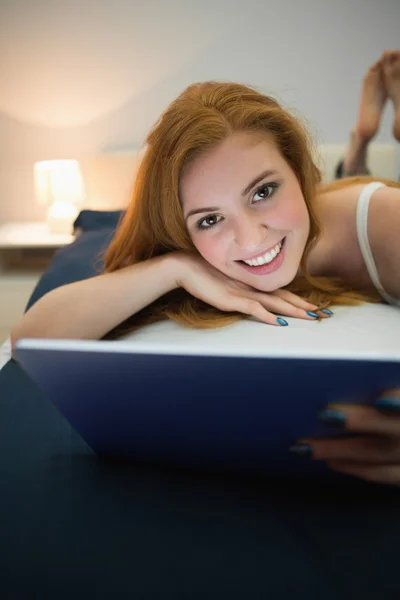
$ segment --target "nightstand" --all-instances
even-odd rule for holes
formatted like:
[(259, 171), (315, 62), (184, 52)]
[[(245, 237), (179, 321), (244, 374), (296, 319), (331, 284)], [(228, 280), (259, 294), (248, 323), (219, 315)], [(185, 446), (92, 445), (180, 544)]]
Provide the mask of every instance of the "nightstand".
[(21, 223), (7, 223), (0, 226), (0, 344), (7, 338), (13, 325), (19, 321), (22, 316), (29, 298), (42, 274), (46, 269), (54, 254), (58, 249), (71, 243), (75, 239), (75, 235), (57, 235), (49, 233), (47, 223), (43, 222), (25, 222)]

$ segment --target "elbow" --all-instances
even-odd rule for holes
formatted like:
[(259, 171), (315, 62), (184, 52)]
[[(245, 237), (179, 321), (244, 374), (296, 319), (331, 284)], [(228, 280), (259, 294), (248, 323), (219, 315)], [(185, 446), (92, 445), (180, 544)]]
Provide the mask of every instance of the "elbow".
[(15, 353), (16, 347), (17, 342), (23, 338), (28, 337), (30, 337), (20, 330), (19, 324), (17, 324), (11, 329), (9, 338), (10, 340), (10, 346), (11, 354), (12, 358), (16, 361), (18, 361), (18, 360)]
[(21, 336), (18, 335), (16, 331), (16, 330), (15, 326), (11, 331), (10, 334), (10, 338), (11, 354), (12, 358), (17, 361), (17, 359), (15, 353), (15, 346), (17, 342), (20, 338)]

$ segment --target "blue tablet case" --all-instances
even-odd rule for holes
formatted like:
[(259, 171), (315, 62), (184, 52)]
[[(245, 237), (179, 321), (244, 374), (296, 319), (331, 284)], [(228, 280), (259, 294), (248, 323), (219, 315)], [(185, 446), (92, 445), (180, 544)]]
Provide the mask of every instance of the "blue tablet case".
[(276, 357), (224, 356), (141, 351), (118, 342), (101, 341), (21, 340), (16, 345), (16, 356), (21, 365), (93, 450), (99, 454), (117, 458), (143, 461), (182, 467), (224, 470), (243, 474), (313, 476), (331, 473), (323, 462), (301, 458), (288, 452), (288, 448), (301, 437), (349, 435), (327, 427), (317, 422), (317, 413), (329, 403), (338, 402), (371, 404), (383, 390), (400, 386), (400, 360), (337, 358), (280, 356)]

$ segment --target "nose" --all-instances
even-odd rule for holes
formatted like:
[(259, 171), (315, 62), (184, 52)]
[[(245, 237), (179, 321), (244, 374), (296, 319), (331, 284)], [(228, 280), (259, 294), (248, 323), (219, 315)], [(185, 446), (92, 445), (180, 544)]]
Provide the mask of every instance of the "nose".
[(240, 223), (236, 224), (235, 231), (235, 242), (240, 249), (249, 252), (256, 251), (263, 246), (267, 231), (267, 228), (265, 224), (256, 223), (250, 219), (242, 219)]

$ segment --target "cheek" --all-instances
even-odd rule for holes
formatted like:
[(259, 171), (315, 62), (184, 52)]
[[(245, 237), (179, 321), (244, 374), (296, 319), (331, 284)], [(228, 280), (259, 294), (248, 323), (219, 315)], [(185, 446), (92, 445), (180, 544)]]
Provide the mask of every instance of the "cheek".
[(293, 198), (278, 204), (274, 212), (271, 211), (268, 216), (271, 227), (272, 227), (278, 230), (295, 230), (301, 228), (307, 227), (309, 221), (309, 217), (306, 205), (302, 197), (298, 198), (294, 197)]
[(212, 265), (218, 267), (226, 262), (226, 258), (228, 253), (228, 245), (223, 235), (214, 235), (210, 232), (203, 232), (205, 233), (193, 236), (192, 240), (197, 249), (204, 259)]

